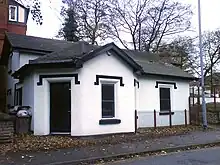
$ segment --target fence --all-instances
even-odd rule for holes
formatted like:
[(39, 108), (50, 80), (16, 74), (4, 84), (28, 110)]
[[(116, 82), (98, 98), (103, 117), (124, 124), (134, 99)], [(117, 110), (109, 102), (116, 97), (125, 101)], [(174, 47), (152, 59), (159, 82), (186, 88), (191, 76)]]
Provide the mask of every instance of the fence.
[(162, 113), (158, 111), (155, 110), (151, 111), (138, 111), (137, 113), (137, 117), (134, 118), (138, 118), (136, 122), (137, 122), (137, 128), (152, 127), (157, 128), (155, 127), (169, 126), (171, 127), (175, 125), (185, 125), (189, 124), (189, 111), (185, 110), (179, 111), (174, 111), (170, 113), (169, 112), (165, 114)]
[[(206, 103), (212, 103), (217, 104), (215, 103), (220, 103), (220, 88), (219, 86), (215, 86), (213, 85), (212, 87), (208, 86), (205, 86), (205, 99)], [(194, 86), (190, 87), (190, 105), (199, 104), (202, 102), (202, 94), (201, 96), (202, 91), (201, 87), (197, 86)]]
[[(220, 123), (219, 116), (220, 106), (220, 86), (214, 85), (212, 87), (208, 86), (205, 87), (205, 99), (207, 110), (207, 117), (208, 123)], [(202, 120), (202, 111), (201, 109), (202, 97), (201, 95), (202, 91), (201, 87), (195, 86), (191, 87), (190, 88), (189, 107), (190, 113), (190, 123), (198, 125)]]

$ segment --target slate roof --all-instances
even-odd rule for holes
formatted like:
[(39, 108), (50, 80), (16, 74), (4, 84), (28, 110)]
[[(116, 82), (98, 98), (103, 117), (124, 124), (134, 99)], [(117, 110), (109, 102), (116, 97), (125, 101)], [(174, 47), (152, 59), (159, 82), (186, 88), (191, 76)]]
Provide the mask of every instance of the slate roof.
[(11, 33), (7, 32), (6, 35), (13, 48), (24, 49), (34, 50), (38, 51), (49, 52), (59, 51), (59, 50), (67, 47), (72, 45), (72, 42), (70, 42), (62, 40), (48, 39), (39, 37), (29, 36), (19, 34)]
[[(85, 61), (96, 56), (97, 52), (104, 50), (108, 50), (106, 48), (113, 49), (119, 53), (121, 58), (136, 68), (141, 68), (141, 72), (144, 74), (155, 75), (170, 76), (174, 77), (190, 79), (195, 79), (193, 76), (185, 72), (179, 68), (171, 65), (165, 64), (160, 62), (159, 57), (157, 55), (144, 52), (137, 51), (131, 50), (123, 50), (119, 48), (113, 44), (107, 44), (104, 46), (98, 46), (92, 45), (82, 41), (73, 43), (65, 41), (49, 39), (42, 38), (30, 36), (26, 36), (9, 33), (7, 33), (8, 40), (14, 48), (18, 48), (35, 50), (48, 52), (49, 53), (36, 59), (31, 61), (29, 65), (43, 64), (54, 63), (58, 63), (73, 62), (77, 60), (81, 61)], [(27, 65), (23, 66), (27, 68)]]
[(87, 43), (87, 42), (79, 41), (81, 42), (71, 43), (71, 45), (58, 51), (53, 52), (40, 57), (34, 60), (30, 61), (30, 63), (46, 63), (59, 62), (63, 62), (73, 60), (75, 58), (80, 58), (81, 56), (98, 48), (98, 46), (93, 45)]
[(171, 76), (187, 78), (194, 78), (194, 77), (186, 72), (185, 72), (179, 68), (171, 65), (169, 64), (165, 64), (158, 62), (141, 61), (135, 61), (140, 65), (141, 65), (143, 69), (146, 74), (155, 75), (162, 75)]

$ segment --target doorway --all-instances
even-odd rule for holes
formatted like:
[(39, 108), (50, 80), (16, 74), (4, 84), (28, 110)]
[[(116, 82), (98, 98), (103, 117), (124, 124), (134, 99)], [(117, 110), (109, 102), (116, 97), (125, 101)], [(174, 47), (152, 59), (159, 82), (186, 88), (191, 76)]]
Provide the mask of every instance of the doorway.
[(53, 133), (70, 133), (71, 131), (71, 83), (69, 82), (58, 82), (54, 83), (50, 83), (50, 132)]

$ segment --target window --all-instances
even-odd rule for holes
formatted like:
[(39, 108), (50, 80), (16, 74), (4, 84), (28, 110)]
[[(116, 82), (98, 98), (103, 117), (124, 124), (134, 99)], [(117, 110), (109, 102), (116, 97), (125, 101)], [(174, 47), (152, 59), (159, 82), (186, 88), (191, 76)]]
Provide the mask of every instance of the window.
[(22, 87), (17, 89), (16, 88), (15, 99), (15, 105), (19, 105), (22, 106)]
[(9, 20), (12, 21), (17, 21), (17, 7), (15, 6), (9, 5)]
[(114, 84), (102, 84), (102, 112), (102, 118), (111, 118), (115, 117), (115, 88)]
[(171, 111), (171, 107), (170, 94), (170, 88), (160, 88), (160, 111), (165, 112), (167, 112)]

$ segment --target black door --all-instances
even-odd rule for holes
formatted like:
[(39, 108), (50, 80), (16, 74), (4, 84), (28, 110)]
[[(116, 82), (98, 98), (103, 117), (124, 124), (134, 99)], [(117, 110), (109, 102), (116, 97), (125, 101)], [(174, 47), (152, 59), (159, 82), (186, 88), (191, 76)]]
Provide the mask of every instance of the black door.
[(65, 132), (69, 133), (71, 130), (71, 87), (69, 82), (63, 82), (61, 83), (50, 83), (50, 131), (53, 132)]

